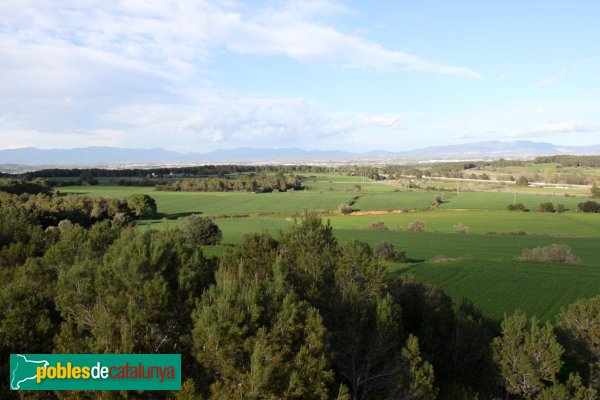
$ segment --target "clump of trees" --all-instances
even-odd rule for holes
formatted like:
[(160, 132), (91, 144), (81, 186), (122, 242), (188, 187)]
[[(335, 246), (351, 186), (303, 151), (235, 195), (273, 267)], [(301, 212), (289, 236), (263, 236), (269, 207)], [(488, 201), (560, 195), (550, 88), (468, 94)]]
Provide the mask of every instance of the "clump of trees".
[(85, 226), (89, 226), (96, 222), (104, 220), (112, 220), (122, 225), (129, 225), (136, 213), (129, 205), (126, 200), (102, 197), (92, 198), (74, 195), (63, 196), (55, 194), (27, 194), (15, 195), (0, 191), (0, 208), (12, 209), (25, 214), (39, 222), (44, 229), (50, 226), (56, 226), (61, 220), (69, 220), (74, 223)]
[(15, 195), (28, 194), (46, 194), (50, 193), (52, 189), (48, 182), (44, 179), (39, 178), (30, 181), (14, 179), (0, 179), (0, 192), (10, 193)]
[(134, 216), (141, 219), (157, 218), (157, 206), (156, 202), (153, 198), (148, 195), (144, 194), (131, 194), (127, 199), (127, 204), (129, 208), (133, 211)]
[(579, 258), (573, 254), (571, 249), (568, 245), (560, 244), (551, 244), (553, 245), (542, 247), (538, 247), (531, 249), (523, 249), (522, 253), (519, 259), (523, 261), (546, 262), (575, 264), (580, 262)]
[(273, 175), (261, 174), (259, 175), (251, 173), (242, 175), (236, 178), (219, 177), (215, 178), (201, 178), (179, 179), (169, 183), (156, 185), (155, 189), (161, 191), (183, 191), (224, 192), (233, 191), (262, 193), (271, 192), (275, 190), (281, 191), (296, 190), (302, 190), (303, 188), (300, 175), (294, 175), (286, 177), (282, 174)]
[(198, 215), (193, 215), (188, 217), (187, 217), (180, 227), (181, 231), (188, 242), (193, 245), (219, 245), (222, 239), (222, 232), (218, 226), (214, 223), (212, 219)]
[(600, 211), (600, 203), (599, 203), (595, 201), (587, 201), (585, 202), (579, 203), (577, 206), (577, 210), (581, 212), (588, 213), (599, 213)]

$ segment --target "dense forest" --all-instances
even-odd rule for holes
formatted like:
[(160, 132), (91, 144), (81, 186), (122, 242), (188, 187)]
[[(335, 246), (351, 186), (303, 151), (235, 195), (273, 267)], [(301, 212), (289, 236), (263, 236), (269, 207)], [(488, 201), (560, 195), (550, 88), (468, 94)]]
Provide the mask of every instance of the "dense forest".
[[(219, 243), (220, 229), (207, 218), (196, 216), (174, 229), (159, 231), (136, 229), (117, 216), (127, 213), (133, 220), (138, 212), (152, 212), (152, 201), (142, 197), (114, 200), (47, 194), (1, 194), (0, 218), (0, 347), (2, 353), (182, 353), (183, 387), (181, 392), (19, 393), (23, 398), (291, 399), (596, 399), (600, 388), (600, 296), (571, 305), (554, 321), (544, 323), (518, 312), (499, 323), (489, 320), (467, 300), (456, 304), (438, 287), (416, 283), (410, 276), (394, 277), (368, 244), (355, 240), (340, 245), (328, 223), (309, 213), (277, 239), (265, 233), (245, 235), (237, 246), (227, 248), (220, 258), (206, 258), (202, 246)], [(1, 392), (7, 393), (8, 380), (3, 379)], [(6, 363), (1, 363), (2, 375), (8, 376)]]

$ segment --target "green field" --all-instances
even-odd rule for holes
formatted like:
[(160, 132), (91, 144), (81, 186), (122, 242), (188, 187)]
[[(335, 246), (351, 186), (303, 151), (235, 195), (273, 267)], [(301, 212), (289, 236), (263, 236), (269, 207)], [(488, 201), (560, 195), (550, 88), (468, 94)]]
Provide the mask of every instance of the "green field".
[(88, 186), (84, 187), (69, 187), (61, 188), (62, 193), (77, 193), (92, 196), (106, 196), (118, 198), (124, 198), (135, 193), (142, 193), (147, 194), (154, 198), (158, 205), (158, 212), (166, 217), (196, 213), (211, 216), (230, 214), (265, 213), (288, 213), (301, 212), (305, 210), (336, 210), (339, 204), (350, 201), (354, 194), (334, 191), (330, 192), (297, 191), (293, 192), (256, 194), (252, 193), (224, 192), (176, 192), (154, 191), (153, 188), (137, 187), (103, 186)]
[[(444, 192), (412, 190), (378, 182), (364, 182), (361, 177), (330, 174), (321, 174), (305, 178), (304, 184), (313, 189), (293, 192), (260, 194), (246, 193), (159, 192), (149, 188), (110, 186), (62, 187), (60, 192), (123, 198), (134, 193), (146, 193), (157, 201), (160, 218), (156, 220), (139, 221), (140, 228), (174, 228), (183, 221), (182, 217), (195, 213), (213, 217), (223, 232), (223, 245), (233, 245), (247, 232), (267, 231), (275, 237), (292, 226), (296, 217), (305, 210), (319, 210), (332, 225), (340, 243), (357, 238), (374, 246), (383, 241), (392, 242), (396, 248), (407, 252), (410, 262), (402, 265), (389, 265), (393, 274), (413, 274), (418, 281), (439, 284), (457, 303), (464, 297), (469, 298), (489, 316), (496, 319), (519, 308), (549, 320), (564, 306), (578, 299), (600, 294), (600, 253), (596, 247), (600, 240), (600, 214), (586, 214), (575, 212), (576, 204), (586, 199), (579, 197), (566, 197), (547, 189), (537, 189), (543, 193), (518, 193), (516, 201), (523, 203), (533, 211), (524, 213), (504, 211), (516, 199), (513, 192)], [(523, 249), (549, 245), (554, 243), (567, 244), (582, 261), (577, 265), (539, 264), (521, 262), (516, 259)], [(562, 214), (536, 212), (537, 206), (544, 201), (564, 204), (568, 211)], [(353, 208), (363, 215), (340, 216), (336, 211), (339, 204), (348, 202), (357, 195), (358, 199)], [(416, 220), (424, 220), (427, 230), (421, 233), (407, 232), (407, 225)], [(389, 227), (389, 231), (370, 231), (368, 225), (381, 220)], [(460, 223), (469, 226), (469, 234), (454, 234), (454, 225)], [(443, 195), (445, 203), (436, 208), (430, 208), (436, 194)], [(222, 246), (205, 249), (208, 255), (220, 255)], [(386, 211), (404, 209), (412, 211), (392, 213)], [(444, 262), (435, 262), (435, 258), (446, 258)], [(356, 183), (362, 187), (357, 192)]]

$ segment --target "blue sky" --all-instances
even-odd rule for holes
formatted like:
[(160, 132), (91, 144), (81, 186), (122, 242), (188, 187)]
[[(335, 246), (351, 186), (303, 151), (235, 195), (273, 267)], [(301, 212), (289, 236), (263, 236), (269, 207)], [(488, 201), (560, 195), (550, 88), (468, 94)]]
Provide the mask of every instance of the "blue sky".
[(65, 148), (98, 145), (126, 147), (160, 147), (186, 152), (241, 147), (298, 147), (308, 149), (375, 150), (405, 150), (432, 145), (455, 144), (483, 140), (531, 140), (573, 145), (600, 144), (600, 54), (598, 50), (600, 3), (595, 1), (519, 1), (485, 2), (463, 1), (262, 1), (140, 0), (122, 1), (100, 0), (8, 0), (0, 4), (0, 148), (34, 147)]

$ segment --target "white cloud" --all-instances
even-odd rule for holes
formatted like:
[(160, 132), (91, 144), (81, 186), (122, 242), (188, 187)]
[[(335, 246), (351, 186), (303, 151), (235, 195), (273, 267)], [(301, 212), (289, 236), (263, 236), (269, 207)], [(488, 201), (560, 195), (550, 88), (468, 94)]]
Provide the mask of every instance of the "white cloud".
[(340, 2), (325, 0), (312, 0), (269, 3), (269, 7), (258, 8), (234, 1), (215, 2), (199, 0), (65, 0), (58, 3), (51, 0), (20, 0), (17, 5), (0, 1), (0, 120), (5, 128), (0, 127), (0, 145), (11, 146), (17, 144), (53, 147), (100, 144), (131, 146), (200, 146), (217, 144), (228, 145), (227, 141), (248, 145), (259, 144), (316, 143), (324, 138), (361, 130), (386, 129), (394, 133), (405, 124), (402, 116), (391, 114), (331, 113), (305, 99), (224, 93), (213, 88), (210, 81), (211, 61), (224, 51), (257, 55), (282, 55), (303, 63), (391, 72), (410, 70), (478, 79), (479, 74), (471, 69), (429, 61), (335, 29), (329, 22), (332, 17), (353, 13)]
[(547, 124), (534, 128), (509, 132), (506, 136), (515, 138), (522, 137), (542, 137), (565, 133), (577, 133), (600, 132), (600, 125), (594, 125), (579, 121), (569, 121), (565, 122)]

